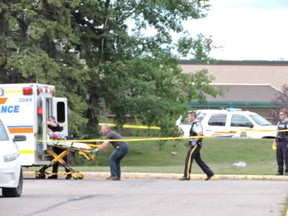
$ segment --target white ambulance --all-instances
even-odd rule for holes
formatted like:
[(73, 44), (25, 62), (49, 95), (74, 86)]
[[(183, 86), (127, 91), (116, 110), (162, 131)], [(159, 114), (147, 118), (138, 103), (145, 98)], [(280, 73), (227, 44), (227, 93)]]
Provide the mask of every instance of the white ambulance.
[(46, 165), (51, 163), (51, 157), (47, 152), (47, 121), (49, 116), (54, 116), (59, 123), (63, 128), (63, 133), (66, 137), (68, 134), (68, 115), (67, 111), (68, 107), (66, 98), (56, 98), (56, 90), (55, 86), (51, 85), (32, 83), (26, 83), (24, 84), (0, 84), (0, 116), (7, 126), (12, 136), (17, 135), (26, 135), (26, 141), (17, 143), (20, 154), (21, 165), (25, 167)]

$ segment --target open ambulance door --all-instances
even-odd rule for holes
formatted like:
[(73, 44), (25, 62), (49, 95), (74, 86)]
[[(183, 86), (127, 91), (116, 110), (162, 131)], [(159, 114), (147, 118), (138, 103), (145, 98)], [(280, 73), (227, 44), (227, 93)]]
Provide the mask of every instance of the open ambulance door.
[(56, 120), (63, 128), (63, 129), (62, 133), (66, 136), (68, 136), (68, 111), (67, 98), (52, 98), (52, 114), (56, 119)]

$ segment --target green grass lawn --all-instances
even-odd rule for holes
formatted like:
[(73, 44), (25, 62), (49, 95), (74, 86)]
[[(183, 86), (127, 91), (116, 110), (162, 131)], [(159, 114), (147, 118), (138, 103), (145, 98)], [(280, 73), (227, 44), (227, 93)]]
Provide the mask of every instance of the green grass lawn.
[[(204, 140), (202, 151), (201, 149), (202, 158), (211, 168), (216, 174), (242, 174), (265, 175), (275, 175), (277, 171), (276, 154), (271, 148), (272, 140), (268, 139), (232, 139), (210, 138)], [(164, 145), (159, 141), (153, 141), (129, 142), (129, 152), (126, 157), (122, 160), (122, 171), (127, 172), (152, 172), (175, 173), (183, 173), (184, 161), (186, 156), (187, 148), (185, 145), (188, 141), (184, 140), (185, 141), (167, 141)], [(78, 156), (71, 156), (71, 165), (76, 169), (80, 171), (109, 171), (108, 159), (109, 155), (113, 149), (110, 145), (105, 151), (97, 154), (97, 158), (93, 161), (88, 161), (82, 157)], [(192, 173), (203, 173), (194, 161), (192, 168)], [(248, 164), (244, 167), (233, 166), (233, 163), (241, 162)], [(178, 154), (175, 156), (170, 155), (174, 150)]]

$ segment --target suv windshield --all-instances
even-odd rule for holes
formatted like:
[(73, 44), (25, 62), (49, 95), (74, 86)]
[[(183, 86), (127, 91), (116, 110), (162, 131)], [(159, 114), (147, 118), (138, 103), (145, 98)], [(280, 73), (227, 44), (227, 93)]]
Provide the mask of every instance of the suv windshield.
[(263, 126), (268, 126), (273, 124), (267, 120), (263, 117), (257, 114), (251, 114), (249, 115), (258, 125)]
[(0, 141), (9, 140), (9, 138), (5, 128), (2, 121), (0, 119)]

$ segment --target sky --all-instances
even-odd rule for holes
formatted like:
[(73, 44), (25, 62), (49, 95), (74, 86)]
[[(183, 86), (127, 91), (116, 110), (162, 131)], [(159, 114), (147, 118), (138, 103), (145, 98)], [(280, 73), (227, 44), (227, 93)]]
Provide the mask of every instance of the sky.
[(288, 61), (288, 0), (210, 0), (211, 8), (207, 13), (207, 17), (199, 20), (194, 20), (185, 22), (185, 28), (193, 35), (197, 33), (201, 33), (208, 37), (211, 36), (214, 46), (221, 48), (213, 49), (210, 56), (219, 60), (284, 60)]

